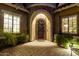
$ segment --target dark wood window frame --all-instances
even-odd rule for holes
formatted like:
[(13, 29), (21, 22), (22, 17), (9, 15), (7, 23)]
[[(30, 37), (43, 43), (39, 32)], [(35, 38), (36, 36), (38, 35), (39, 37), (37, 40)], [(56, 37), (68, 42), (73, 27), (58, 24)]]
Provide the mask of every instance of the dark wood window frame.
[[(5, 11), (5, 10), (2, 10), (3, 13), (3, 20), (4, 20), (4, 14), (6, 13), (6, 14), (12, 15), (12, 32), (9, 32), (9, 33), (20, 33), (20, 20), (19, 20), (19, 32), (14, 32), (13, 29), (14, 28), (14, 24), (13, 24), (14, 21), (13, 21), (14, 20), (14, 16), (19, 17), (21, 19), (21, 15), (14, 13), (13, 12)], [(4, 31), (4, 28), (3, 28)], [(8, 23), (10, 23), (8, 22)], [(10, 28), (8, 27), (8, 28)], [(8, 19), (9, 20), (9, 19)], [(3, 22), (4, 22), (4, 21)], [(4, 23), (3, 24), (4, 24)], [(8, 25), (9, 26), (9, 25)], [(3, 27), (4, 27), (4, 26)]]
[[(76, 23), (78, 19), (78, 15), (76, 14), (72, 15), (66, 16), (63, 16), (61, 19), (61, 31), (62, 33), (67, 34), (78, 34), (77, 26), (78, 27), (77, 22), (76, 24), (76, 33), (69, 32), (69, 17), (72, 17), (73, 19), (73, 16), (77, 16), (76, 19), (77, 17), (76, 21)], [(67, 18), (68, 20), (68, 24), (67, 22), (68, 28), (68, 32), (62, 32), (63, 31), (62, 28), (62, 22), (63, 18)], [(72, 24), (73, 25), (73, 21)], [(74, 26), (72, 26), (72, 27), (73, 27)]]

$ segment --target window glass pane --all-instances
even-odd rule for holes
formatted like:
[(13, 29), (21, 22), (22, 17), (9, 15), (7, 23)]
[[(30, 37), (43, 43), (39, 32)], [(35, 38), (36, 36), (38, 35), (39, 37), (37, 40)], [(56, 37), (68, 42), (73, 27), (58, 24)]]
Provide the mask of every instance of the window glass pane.
[(7, 24), (8, 23), (8, 19), (5, 19), (4, 22), (5, 23)]
[(12, 15), (9, 15), (9, 19), (12, 19)]
[(72, 28), (73, 30), (72, 26), (73, 28), (73, 18), (71, 17), (69, 17), (69, 32), (72, 33)]
[(62, 32), (68, 32), (68, 18), (63, 18), (62, 21)]
[(8, 28), (8, 24), (4, 24), (4, 29), (7, 28)]
[(14, 27), (13, 32), (16, 33), (16, 28), (15, 29)]
[(77, 33), (77, 16), (73, 16), (73, 33)]
[(16, 20), (13, 20), (13, 24), (16, 24)]
[[(6, 13), (4, 13), (4, 32), (10, 32), (19, 33), (20, 29), (20, 17), (18, 16)], [(13, 28), (13, 32), (12, 30)]]
[(17, 17), (16, 16), (13, 17), (16, 21)]
[(20, 17), (16, 16), (14, 16), (13, 25), (13, 32), (15, 33), (19, 33), (20, 29), (19, 30), (20, 26)]
[(17, 20), (17, 24), (20, 24), (20, 17), (18, 17)]
[(70, 16), (62, 19), (62, 32), (66, 32), (74, 34), (78, 33), (77, 32), (77, 15), (73, 15), (75, 16)]
[(4, 32), (12, 32), (12, 15), (8, 14), (9, 13), (4, 13)]
[(76, 16), (72, 16), (70, 17), (69, 18), (69, 32), (74, 34), (75, 32), (76, 34), (77, 28), (77, 17)]
[(12, 25), (12, 19), (10, 19), (8, 20), (10, 25)]
[(8, 32), (8, 29), (4, 29), (4, 32)]

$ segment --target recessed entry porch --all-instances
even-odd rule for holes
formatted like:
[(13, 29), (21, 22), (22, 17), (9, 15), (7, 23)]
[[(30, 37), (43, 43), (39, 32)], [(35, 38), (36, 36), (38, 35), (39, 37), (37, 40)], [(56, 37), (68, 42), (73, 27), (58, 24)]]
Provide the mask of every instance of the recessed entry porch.
[(30, 22), (30, 39), (31, 41), (38, 40), (45, 40), (52, 41), (51, 36), (51, 31), (52, 33), (51, 29), (51, 25), (52, 19), (49, 13), (45, 10), (38, 10), (34, 12), (31, 17)]

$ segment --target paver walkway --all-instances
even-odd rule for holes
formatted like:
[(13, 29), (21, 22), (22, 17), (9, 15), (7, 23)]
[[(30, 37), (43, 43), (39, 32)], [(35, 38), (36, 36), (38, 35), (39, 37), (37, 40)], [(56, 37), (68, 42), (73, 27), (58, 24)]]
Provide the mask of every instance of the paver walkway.
[[(17, 56), (70, 56), (71, 55), (70, 50), (58, 47), (57, 47), (56, 43), (51, 42), (47, 41), (33, 41), (35, 42), (24, 43), (26, 44), (19, 45), (15, 47), (5, 49), (1, 51), (0, 52), (1, 53), (0, 56), (1, 54), (5, 55), (8, 54), (6, 55)], [(75, 52), (74, 54), (73, 52), (73, 56), (76, 56)]]

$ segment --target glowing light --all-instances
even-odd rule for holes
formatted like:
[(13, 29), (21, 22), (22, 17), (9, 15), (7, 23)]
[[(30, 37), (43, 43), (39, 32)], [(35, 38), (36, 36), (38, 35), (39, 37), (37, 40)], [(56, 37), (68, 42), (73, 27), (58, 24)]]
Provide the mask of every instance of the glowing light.
[(63, 26), (67, 28), (69, 26), (67, 24)]

